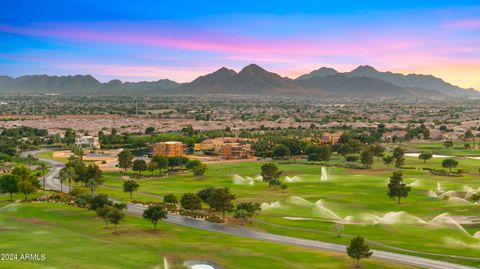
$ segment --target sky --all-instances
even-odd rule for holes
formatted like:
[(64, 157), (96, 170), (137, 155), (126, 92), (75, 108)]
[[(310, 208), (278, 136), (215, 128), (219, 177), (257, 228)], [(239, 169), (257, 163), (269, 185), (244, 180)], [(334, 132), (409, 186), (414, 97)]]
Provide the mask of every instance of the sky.
[(360, 65), (370, 65), (381, 71), (432, 74), (456, 85), (480, 89), (480, 1), (408, 1), (268, 1), (159, 1), (85, 0), (81, 1), (61, 0), (28, 1), (20, 0), (2, 0), (0, 11), (0, 74), (16, 77), (27, 74), (69, 75), (89, 73), (101, 81), (108, 81), (115, 78), (125, 81), (157, 80), (165, 78), (186, 82), (224, 66), (238, 71), (249, 63), (255, 63), (270, 71), (293, 78), (324, 66), (331, 67), (343, 72), (351, 70)]

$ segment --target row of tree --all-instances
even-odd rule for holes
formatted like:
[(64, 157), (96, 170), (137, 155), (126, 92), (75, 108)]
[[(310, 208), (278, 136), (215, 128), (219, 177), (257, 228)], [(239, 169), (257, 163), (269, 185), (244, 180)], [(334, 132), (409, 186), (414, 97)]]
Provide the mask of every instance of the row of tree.
[(133, 171), (137, 172), (141, 175), (145, 171), (149, 171), (153, 174), (154, 171), (158, 170), (160, 176), (163, 170), (170, 169), (168, 170), (173, 170), (178, 167), (190, 170), (196, 176), (203, 176), (207, 169), (206, 165), (197, 160), (191, 160), (183, 156), (177, 156), (169, 157), (158, 155), (153, 156), (149, 163), (142, 159), (134, 159), (132, 152), (128, 150), (124, 150), (118, 154), (118, 166), (124, 170), (125, 174), (130, 167)]
[(41, 186), (35, 174), (26, 166), (16, 166), (11, 173), (2, 175), (0, 178), (0, 193), (8, 193), (11, 201), (13, 198), (13, 194), (18, 193), (24, 194), (25, 200), (28, 200), (28, 195), (38, 190)]

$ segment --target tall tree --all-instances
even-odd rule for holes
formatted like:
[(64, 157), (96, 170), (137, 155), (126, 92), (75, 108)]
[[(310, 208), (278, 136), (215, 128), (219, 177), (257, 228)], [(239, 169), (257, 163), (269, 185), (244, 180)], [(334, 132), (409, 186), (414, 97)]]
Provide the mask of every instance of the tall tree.
[(385, 148), (385, 147), (379, 144), (376, 144), (370, 148), (372, 148), (373, 155), (379, 159), (377, 160), (380, 160), (381, 156), (382, 158), (386, 149)]
[(405, 151), (400, 147), (398, 147), (394, 149), (393, 153), (393, 157), (396, 159), (403, 158), (404, 156)]
[(112, 208), (112, 207), (108, 205), (105, 205), (105, 206), (97, 208), (96, 211), (97, 215), (105, 221), (105, 228), (108, 229), (109, 217), (110, 212), (111, 214)]
[(133, 196), (133, 192), (139, 189), (139, 184), (134, 180), (128, 180), (123, 183), (123, 191), (126, 192), (130, 193), (130, 198), (134, 197)]
[(31, 164), (39, 159), (37, 158), (33, 155), (32, 154), (28, 154), (26, 158), (29, 169), (31, 169)]
[(141, 159), (137, 159), (133, 161), (133, 165), (132, 170), (135, 171), (137, 171), (141, 176), (143, 171), (147, 170), (147, 165), (145, 160)]
[(73, 146), (71, 149), (72, 153), (76, 156), (81, 160), (83, 161), (83, 156), (84, 158), (85, 153), (82, 147), (77, 146)]
[(206, 164), (203, 163), (198, 160), (190, 160), (186, 163), (185, 167), (190, 170), (192, 171), (195, 176), (203, 176), (206, 171), (207, 167)]
[(44, 191), (45, 189), (45, 178), (46, 170), (48, 167), (49, 166), (45, 163), (43, 161), (40, 165), (42, 176), (42, 187)]
[(202, 207), (202, 202), (201, 200), (196, 194), (192, 193), (184, 193), (180, 200), (181, 207), (187, 210), (191, 210), (192, 214), (194, 210), (200, 210)]
[(157, 170), (157, 164), (154, 162), (150, 161), (147, 166), (148, 170), (151, 174), (153, 176), (154, 171)]
[(399, 157), (401, 158), (396, 158), (395, 161), (395, 167), (399, 169), (402, 168), (405, 162), (405, 158), (403, 157)]
[(36, 188), (32, 183), (31, 181), (27, 180), (20, 180), (17, 185), (20, 192), (24, 194), (25, 198), (25, 200), (28, 200), (28, 195), (36, 190)]
[(73, 145), (75, 142), (76, 135), (75, 131), (69, 128), (65, 131), (64, 138), (63, 140), (65, 144), (69, 145)]
[(273, 156), (276, 158), (283, 158), (291, 155), (290, 150), (286, 145), (282, 144), (277, 144), (273, 147), (272, 152)]
[(341, 144), (338, 146), (337, 153), (345, 157), (353, 153), (353, 151), (352, 147), (348, 144)]
[(86, 177), (86, 182), (92, 193), (94, 192), (97, 186), (102, 184), (103, 182), (103, 173), (101, 169), (97, 165), (93, 163), (94, 164), (90, 164), (87, 166)]
[(19, 190), (18, 186), (19, 178), (17, 175), (9, 174), (5, 174), (0, 177), (0, 193), (9, 193), (10, 195), (10, 201), (14, 200), (13, 199), (13, 193), (17, 193)]
[(360, 160), (362, 164), (363, 164), (365, 168), (368, 168), (372, 163), (373, 165), (373, 159), (374, 155), (371, 149), (367, 148), (366, 149), (362, 151), (361, 156), (361, 160)]
[(123, 169), (124, 169), (124, 173), (126, 173), (127, 169), (131, 167), (132, 167), (133, 157), (132, 153), (128, 150), (122, 150), (118, 155), (118, 166)]
[(217, 211), (222, 213), (223, 218), (225, 219), (225, 213), (233, 211), (234, 207), (233, 202), (236, 198), (236, 195), (231, 193), (229, 188), (227, 187), (223, 187), (215, 190), (210, 196), (208, 200), (208, 203), (210, 207)]
[(427, 160), (431, 159), (433, 156), (431, 152), (424, 152), (420, 153), (418, 158), (424, 161), (424, 165), (425, 164)]
[(106, 206), (106, 205), (111, 206), (113, 205), (112, 201), (109, 200), (107, 195), (105, 194), (99, 194), (94, 196), (93, 196), (89, 202), (89, 209), (91, 210), (95, 210), (98, 208)]
[(383, 159), (384, 164), (388, 166), (393, 163), (394, 159), (394, 157), (392, 156), (384, 156)]
[(73, 181), (76, 176), (74, 167), (68, 166), (64, 166), (66, 167), (62, 168), (59, 175), (61, 184), (61, 192), (63, 192), (63, 182), (66, 181), (68, 182), (68, 191), (72, 190), (71, 189), (71, 185), (72, 179)]
[(159, 175), (163, 174), (162, 173), (162, 169), (167, 169), (169, 164), (169, 161), (167, 157), (159, 155), (154, 155), (156, 156), (153, 156), (151, 161), (157, 164), (157, 168), (159, 171)]
[(162, 219), (166, 219), (168, 213), (163, 206), (157, 205), (153, 205), (155, 206), (151, 206), (144, 211), (143, 214), (143, 218), (151, 222), (154, 226), (154, 230), (157, 231), (157, 227), (158, 221)]
[(319, 159), (324, 162), (324, 165), (327, 165), (327, 162), (331, 159), (332, 155), (332, 149), (331, 145), (326, 145), (328, 144), (320, 146), (319, 155)]
[(448, 149), (453, 146), (453, 142), (451, 141), (446, 141), (442, 144)]
[(411, 187), (406, 185), (403, 181), (403, 176), (402, 172), (396, 170), (390, 178), (390, 180), (387, 186), (388, 186), (388, 193), (387, 193), (390, 198), (397, 198), (397, 203), (400, 204), (400, 199), (403, 197), (407, 197), (409, 192), (411, 191)]
[(214, 187), (207, 187), (197, 192), (197, 195), (203, 202), (208, 204), (209, 200), (212, 195), (216, 190), (216, 188)]
[(442, 161), (442, 167), (447, 168), (448, 168), (451, 173), (452, 169), (453, 168), (454, 168), (458, 166), (458, 161), (457, 161), (454, 159), (448, 158), (450, 159), (446, 159)]
[(261, 166), (261, 175), (263, 179), (264, 182), (267, 182), (271, 187), (274, 180), (278, 179), (283, 172), (279, 170), (277, 166), (273, 163), (267, 163)]
[(370, 248), (367, 242), (365, 242), (365, 239), (357, 236), (352, 239), (349, 246), (347, 246), (346, 250), (348, 255), (352, 258), (356, 260), (356, 267), (359, 267), (359, 264), (361, 259), (370, 258), (373, 253), (370, 249)]
[(125, 215), (124, 213), (117, 209), (113, 209), (115, 210), (110, 210), (112, 211), (108, 214), (109, 222), (113, 224), (114, 224), (114, 230), (116, 233), (117, 225), (124, 219)]

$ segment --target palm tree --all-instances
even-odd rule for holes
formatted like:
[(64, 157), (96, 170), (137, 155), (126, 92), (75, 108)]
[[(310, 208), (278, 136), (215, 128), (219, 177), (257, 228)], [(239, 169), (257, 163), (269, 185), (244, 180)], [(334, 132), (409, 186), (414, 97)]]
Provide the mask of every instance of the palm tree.
[(72, 190), (71, 189), (71, 183), (72, 181), (75, 177), (75, 171), (73, 167), (64, 167), (60, 172), (59, 178), (61, 183), (61, 192), (63, 192), (63, 183), (66, 179), (67, 180), (69, 185), (68, 187), (68, 191)]
[(40, 165), (41, 169), (42, 176), (43, 190), (45, 190), (45, 171), (47, 168), (48, 167), (47, 164), (46, 164), (42, 162)]

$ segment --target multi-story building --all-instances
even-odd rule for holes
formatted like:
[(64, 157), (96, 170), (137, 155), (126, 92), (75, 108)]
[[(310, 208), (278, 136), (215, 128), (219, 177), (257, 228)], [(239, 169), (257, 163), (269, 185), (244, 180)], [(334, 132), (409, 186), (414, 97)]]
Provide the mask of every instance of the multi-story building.
[(230, 143), (226, 143), (222, 145), (221, 145), (218, 152), (221, 159), (226, 160), (247, 159), (251, 158), (252, 156), (252, 151), (251, 144)]
[(92, 150), (98, 150), (101, 148), (99, 138), (95, 136), (83, 136), (75, 138), (75, 145), (82, 148)]
[(182, 142), (174, 141), (169, 141), (165, 142), (161, 142), (153, 145), (153, 155), (160, 155), (169, 157), (180, 156), (184, 155), (185, 147), (185, 146)]

